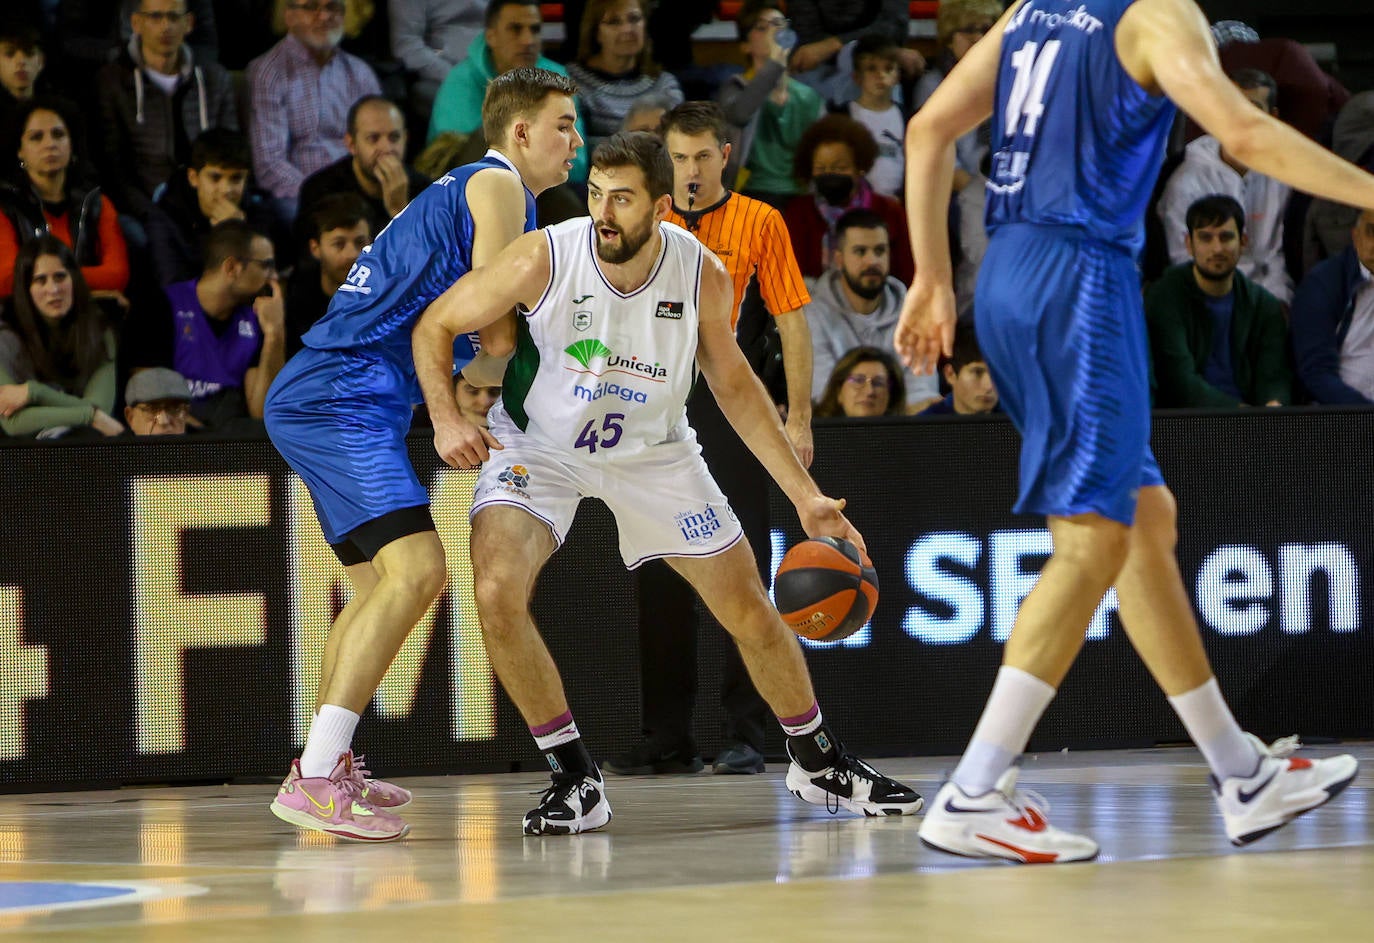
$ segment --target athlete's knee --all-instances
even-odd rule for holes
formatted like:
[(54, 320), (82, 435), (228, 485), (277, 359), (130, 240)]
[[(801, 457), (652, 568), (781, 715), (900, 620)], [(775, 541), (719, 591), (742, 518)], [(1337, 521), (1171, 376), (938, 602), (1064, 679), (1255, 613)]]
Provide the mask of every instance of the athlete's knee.
[(480, 564), (474, 559), (474, 592), (475, 602), (484, 631), (498, 631), (522, 621), (528, 612), (529, 591), (528, 586), (533, 582), (529, 574), (507, 564), (487, 561)]
[(1052, 528), (1054, 541), (1054, 558), (1063, 566), (1071, 566), (1075, 571), (1111, 581), (1124, 565), (1130, 546), (1130, 530), (1118, 522), (1096, 515), (1088, 514), (1069, 519), (1062, 519)]
[(410, 556), (401, 567), (393, 566), (386, 573), (384, 577), (393, 587), (398, 587), (410, 597), (418, 599), (432, 600), (440, 594), (446, 585), (448, 576), (445, 558), (441, 548), (436, 548), (434, 552), (417, 553)]
[(1138, 500), (1135, 520), (1132, 530), (1132, 540), (1151, 552), (1173, 553), (1177, 542), (1177, 505), (1172, 493), (1165, 486), (1153, 486), (1142, 489)]

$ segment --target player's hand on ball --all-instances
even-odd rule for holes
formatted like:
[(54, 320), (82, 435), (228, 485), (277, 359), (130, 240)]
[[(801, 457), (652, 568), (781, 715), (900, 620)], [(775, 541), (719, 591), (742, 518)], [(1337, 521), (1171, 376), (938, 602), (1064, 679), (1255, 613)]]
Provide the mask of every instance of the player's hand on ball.
[(817, 495), (797, 505), (797, 509), (801, 525), (808, 537), (832, 536), (842, 538), (852, 543), (866, 556), (866, 545), (862, 536), (841, 512), (846, 504), (845, 499), (835, 499), (822, 495)]
[(500, 450), (505, 447), (486, 429), (461, 419), (453, 423), (436, 425), (434, 445), (437, 453), (447, 464), (460, 469), (476, 468), (489, 459), (489, 450)]

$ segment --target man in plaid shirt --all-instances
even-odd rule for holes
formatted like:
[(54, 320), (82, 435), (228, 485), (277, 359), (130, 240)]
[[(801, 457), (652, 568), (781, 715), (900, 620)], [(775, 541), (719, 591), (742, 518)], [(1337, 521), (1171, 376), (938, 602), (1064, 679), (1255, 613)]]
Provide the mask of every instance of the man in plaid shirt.
[(279, 215), (287, 225), (295, 218), (300, 185), (306, 177), (348, 155), (344, 142), (349, 107), (364, 95), (380, 95), (380, 85), (369, 64), (339, 48), (344, 26), (345, 0), (289, 0), (284, 13), (288, 34), (268, 52), (250, 62), (247, 69), (252, 109), (250, 121), (253, 165), (258, 183), (274, 195)]

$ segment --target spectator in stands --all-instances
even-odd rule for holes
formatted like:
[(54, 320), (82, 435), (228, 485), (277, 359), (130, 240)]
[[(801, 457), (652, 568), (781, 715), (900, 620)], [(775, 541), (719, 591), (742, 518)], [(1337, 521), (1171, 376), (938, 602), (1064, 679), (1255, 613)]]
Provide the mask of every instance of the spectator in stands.
[[(1320, 261), (1341, 254), (1350, 244), (1350, 235), (1359, 211), (1355, 208), (1323, 199), (1314, 199), (1306, 212), (1303, 236), (1303, 270), (1308, 271)], [(1374, 90), (1356, 94), (1342, 108), (1335, 122), (1332, 133), (1332, 150), (1338, 155), (1374, 173)]]
[(45, 63), (38, 30), (23, 20), (0, 18), (0, 141), (11, 141), (15, 135), (14, 124), (21, 106), (35, 96)]
[(1238, 201), (1227, 195), (1213, 195), (1197, 200), (1187, 209), (1185, 245), (1191, 261), (1171, 267), (1146, 291), (1145, 306), (1156, 386), (1156, 405), (1164, 407), (1286, 406), (1293, 399), (1286, 322), (1280, 301), (1237, 269), (1246, 245), (1246, 213)]
[[(855, 97), (848, 70), (841, 70), (838, 61), (840, 52), (846, 45), (869, 33), (882, 33), (900, 47), (906, 42), (910, 17), (907, 0), (881, 0), (877, 2), (856, 3), (851, 0), (789, 0), (787, 6), (799, 43), (790, 60), (790, 69), (800, 80), (820, 93), (825, 101), (846, 102)], [(901, 55), (904, 69), (914, 77), (925, 67), (924, 59), (914, 50), (903, 49)]]
[(166, 286), (167, 307), (136, 309), (126, 330), (126, 343), (134, 347), (129, 360), (131, 368), (159, 366), (174, 368), (192, 385), (192, 413), (198, 422), (215, 429), (245, 416), (260, 420), (268, 387), (284, 363), (285, 319), (282, 287), (277, 280), (272, 242), (241, 220), (228, 220), (214, 226), (203, 241), (204, 269), (199, 278)]
[(908, 285), (915, 274), (904, 210), (896, 200), (874, 192), (865, 177), (877, 158), (877, 146), (867, 128), (845, 115), (828, 113), (805, 131), (794, 158), (794, 176), (810, 188), (811, 193), (793, 198), (784, 209), (784, 216), (803, 275), (818, 278), (828, 267), (836, 247), (834, 225), (847, 211), (860, 208), (874, 211), (883, 221), (889, 234), (891, 247), (891, 275)]
[(875, 192), (901, 200), (903, 195), (905, 119), (892, 96), (900, 77), (900, 47), (885, 34), (874, 33), (863, 36), (856, 44), (853, 56), (855, 81), (859, 89), (859, 96), (845, 105), (848, 115), (868, 129), (878, 146), (878, 156), (866, 177)]
[(237, 104), (231, 77), (218, 63), (198, 61), (185, 41), (195, 22), (184, 0), (140, 0), (131, 15), (133, 34), (119, 58), (102, 69), (98, 79), (105, 160), (102, 170), (108, 191), (122, 213), (145, 222), (156, 192), (189, 157), (191, 143), (207, 128), (238, 129)]
[[(812, 398), (819, 400), (835, 365), (846, 352), (861, 346), (890, 349), (907, 286), (889, 275), (891, 252), (889, 235), (882, 218), (870, 210), (857, 208), (844, 214), (836, 224), (833, 265), (814, 283), (806, 313), (813, 346)], [(938, 380), (932, 375), (920, 376), (905, 370), (905, 406), (915, 408), (939, 397)]]
[(654, 61), (646, 27), (646, 0), (589, 0), (580, 22), (577, 60), (568, 64), (568, 74), (579, 86), (578, 105), (587, 129), (586, 152), (593, 152), (598, 142), (619, 130), (633, 101), (642, 95), (653, 93), (663, 95), (674, 107), (685, 99), (675, 77), (664, 70)]
[(275, 218), (266, 196), (249, 185), (250, 150), (247, 138), (237, 132), (221, 129), (212, 129), (199, 136), (192, 145), (189, 166), (182, 172), (175, 173), (151, 208), (148, 220), (149, 251), (155, 276), (160, 286), (197, 277), (202, 270), (201, 242), (214, 225), (229, 219), (246, 220), (256, 231), (269, 232)]
[[(986, 34), (1002, 13), (1002, 3), (997, 0), (941, 0), (936, 22), (937, 41), (941, 51), (917, 82), (914, 94), (914, 111), (924, 105), (941, 81), (974, 44)], [(976, 175), (983, 156), (988, 149), (987, 123), (961, 137), (956, 144), (956, 165), (952, 187), (954, 192), (962, 191)]]
[(637, 98), (631, 103), (621, 127), (620, 131), (641, 131), (651, 133), (658, 133), (663, 117), (673, 106), (668, 96), (658, 93), (648, 93)]
[(22, 106), (16, 119), (19, 136), (16, 152), (18, 167), (11, 183), (0, 187), (0, 298), (12, 293), (13, 267), (19, 246), (41, 235), (51, 233), (72, 248), (86, 283), (95, 297), (123, 296), (129, 280), (129, 258), (115, 207), (93, 182), (74, 145), (67, 105), (58, 99), (34, 99)]
[(0, 329), (0, 428), (6, 435), (52, 437), (78, 427), (88, 427), (105, 435), (118, 435), (124, 427), (110, 415), (114, 406), (116, 387), (116, 338), (95, 303), (69, 247), (49, 234), (28, 241), (19, 251), (14, 270), (16, 290)]
[(469, 383), (461, 372), (455, 378), (455, 395), (458, 408), (464, 419), (482, 428), (488, 428), (488, 413), (490, 409), (500, 397), (502, 392), (502, 386), (479, 387)]
[(941, 357), (940, 373), (950, 392), (943, 398), (921, 410), (918, 415), (926, 416), (947, 415), (973, 415), (994, 412), (998, 406), (998, 394), (977, 340), (975, 323), (972, 317), (961, 317), (956, 322), (952, 353), (949, 357)]
[(354, 193), (364, 200), (368, 208), (371, 232), (380, 232), (431, 180), (404, 163), (407, 139), (403, 114), (395, 104), (380, 96), (366, 96), (349, 109), (345, 139), (348, 155), (308, 177), (301, 187), (296, 231), (301, 245), (309, 238), (313, 225), (311, 215), (321, 199), (332, 194)]
[(757, 5), (746, 5), (735, 23), (748, 65), (744, 74), (731, 76), (721, 87), (718, 98), (735, 143), (726, 172), (727, 185), (750, 197), (781, 209), (794, 197), (805, 192), (792, 174), (793, 158), (805, 130), (824, 113), (824, 103), (817, 92), (788, 75), (787, 68), (790, 51), (776, 41), (781, 31), (790, 25), (776, 0), (765, 0)]
[(957, 311), (961, 314), (971, 314), (978, 272), (987, 249), (988, 238), (985, 222), (987, 176), (991, 169), (991, 153), (984, 154), (977, 174), (955, 194), (953, 207), (957, 222), (957, 242), (958, 254), (954, 277)]
[(287, 226), (295, 219), (300, 187), (306, 177), (346, 155), (347, 114), (353, 103), (364, 96), (382, 92), (376, 74), (364, 61), (338, 48), (344, 32), (345, 0), (289, 0), (285, 12), (286, 36), (266, 53), (251, 62), (246, 70), (251, 97), (251, 137), (255, 176), (277, 201), (277, 215)]
[(389, 9), (392, 55), (403, 64), (411, 80), (411, 102), (417, 114), (426, 115), (431, 112), (437, 90), (452, 69), (467, 57), (471, 43), (483, 33), (485, 3), (480, 0), (389, 0)]
[[(540, 50), (542, 15), (537, 0), (490, 0), (486, 8), (484, 33), (472, 40), (465, 59), (451, 70), (438, 90), (430, 120), (428, 137), (430, 141), (443, 132), (456, 132), (465, 136), (481, 133), (481, 108), (488, 83), (497, 76), (516, 68), (536, 66), (563, 75), (569, 74), (563, 66), (541, 55)], [(590, 148), (585, 146), (579, 150), (569, 180), (585, 181), (588, 172)], [(585, 119), (579, 106), (576, 128), (581, 136), (586, 140)], [(485, 149), (484, 139), (482, 149), (468, 148), (464, 152), (477, 160)]]
[[(1284, 183), (1250, 170), (1222, 148), (1215, 136), (1203, 135), (1187, 145), (1184, 159), (1166, 183), (1157, 207), (1163, 228), (1170, 263), (1183, 264), (1188, 261), (1186, 214), (1195, 201), (1209, 194), (1227, 194), (1243, 205), (1248, 222), (1248, 244), (1239, 264), (1241, 272), (1287, 304), (1294, 290), (1283, 257), (1284, 215), (1290, 191)], [(1276, 87), (1271, 77), (1256, 70), (1243, 70), (1231, 78), (1256, 108), (1277, 116)]]
[(130, 431), (136, 436), (181, 435), (186, 433), (191, 410), (191, 391), (188, 383), (180, 374), (167, 368), (156, 367), (140, 371), (130, 379), (125, 388), (125, 420)]
[(308, 257), (302, 259), (290, 275), (286, 296), (287, 356), (301, 349), (301, 336), (325, 314), (330, 302), (364, 248), (371, 242), (373, 235), (370, 207), (354, 193), (339, 192), (327, 195), (315, 203), (309, 213)]
[(892, 354), (876, 347), (860, 346), (844, 354), (831, 372), (815, 409), (815, 417), (859, 417), (864, 418), (888, 415), (903, 415), (906, 411), (906, 399), (902, 369)]
[(1350, 97), (1350, 92), (1338, 81), (1323, 70), (1303, 43), (1290, 38), (1261, 38), (1238, 21), (1224, 21), (1213, 25), (1213, 32), (1217, 39), (1222, 65), (1229, 75), (1244, 69), (1259, 70), (1273, 77), (1278, 87), (1276, 106), (1281, 109), (1284, 121), (1311, 138), (1318, 138)]
[(1291, 314), (1291, 330), (1298, 375), (1315, 402), (1326, 404), (1358, 404), (1374, 402), (1374, 274), (1374, 211), (1365, 210), (1358, 215), (1351, 236), (1351, 244), (1340, 254), (1318, 264), (1307, 274), (1295, 293)]

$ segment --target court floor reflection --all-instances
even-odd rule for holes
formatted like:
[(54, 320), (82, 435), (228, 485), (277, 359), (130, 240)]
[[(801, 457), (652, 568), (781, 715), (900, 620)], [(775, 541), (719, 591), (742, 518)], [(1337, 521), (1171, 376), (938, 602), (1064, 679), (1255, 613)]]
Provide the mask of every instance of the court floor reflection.
[[(1049, 755), (1027, 758), (1021, 781), (1047, 796), (1056, 824), (1093, 833), (1104, 849), (1099, 863), (1056, 868), (1018, 868), (949, 857), (923, 847), (916, 836), (920, 817), (861, 819), (802, 804), (786, 791), (780, 764), (758, 777), (626, 777), (607, 782), (615, 819), (604, 832), (571, 837), (525, 838), (519, 824), (543, 783), (537, 774), (412, 779), (411, 837), (389, 845), (350, 844), (288, 828), (267, 813), (272, 786), (163, 788), (0, 797), (0, 933), (45, 940), (300, 940), (350, 929), (472, 939), (683, 940), (721, 931), (733, 940), (907, 939), (915, 927), (928, 939), (1089, 939), (1099, 920), (1119, 939), (1194, 939), (1223, 928), (1237, 939), (1272, 940), (1293, 927), (1274, 909), (1280, 896), (1303, 906), (1305, 934), (1318, 927), (1325, 939), (1368, 939), (1366, 889), (1374, 875), (1374, 823), (1363, 778), (1334, 803), (1243, 852), (1230, 848), (1206, 786), (1206, 771), (1195, 751), (1173, 749)], [(143, 888), (143, 893), (83, 906), (17, 907), (20, 890), (92, 884)], [(949, 758), (887, 760), (883, 768), (932, 795)], [(1346, 748), (1374, 764), (1374, 744)]]

